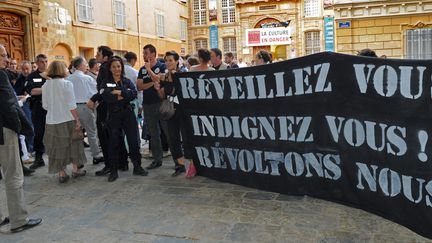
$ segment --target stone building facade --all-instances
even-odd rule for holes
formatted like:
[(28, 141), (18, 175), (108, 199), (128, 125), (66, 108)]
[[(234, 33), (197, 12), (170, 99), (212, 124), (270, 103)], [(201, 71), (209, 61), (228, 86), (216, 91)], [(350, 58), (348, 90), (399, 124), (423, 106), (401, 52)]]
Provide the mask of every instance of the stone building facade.
[(379, 56), (383, 55), (393, 58), (426, 59), (432, 59), (432, 0), (414, 1), (406, 1), (374, 0), (370, 1), (358, 0), (351, 1), (343, 0), (336, 0), (334, 7), (336, 26), (336, 33), (337, 51), (342, 53), (355, 54), (361, 49), (368, 48), (375, 50)]
[[(327, 50), (325, 42), (334, 41), (332, 1), (326, 0), (212, 0), (189, 0), (189, 50), (195, 52), (200, 48), (209, 48), (217, 46), (224, 52), (232, 51), (239, 58), (249, 61), (253, 60), (254, 54), (259, 50), (264, 49), (270, 51), (275, 59), (288, 59)], [(283, 44), (272, 44), (268, 45), (258, 44), (250, 44), (247, 39), (249, 31), (262, 29), (269, 28), (286, 29), (290, 34), (291, 41)], [(327, 36), (324, 31), (325, 17), (331, 18), (331, 30)], [(331, 35), (332, 40), (326, 40)], [(333, 46), (329, 43), (328, 47)]]
[(153, 0), (5, 0), (0, 2), (0, 42), (6, 45), (11, 56), (19, 60), (31, 60), (39, 53), (46, 53), (50, 60), (61, 60), (68, 63), (73, 56), (81, 55), (87, 58), (94, 57), (98, 45), (109, 45), (119, 56), (129, 50), (137, 53), (142, 65), (142, 46), (150, 43), (156, 46), (160, 55), (169, 50), (174, 50), (183, 55), (187, 53), (187, 25), (188, 13), (187, 4), (181, 0), (167, 0), (160, 3)]

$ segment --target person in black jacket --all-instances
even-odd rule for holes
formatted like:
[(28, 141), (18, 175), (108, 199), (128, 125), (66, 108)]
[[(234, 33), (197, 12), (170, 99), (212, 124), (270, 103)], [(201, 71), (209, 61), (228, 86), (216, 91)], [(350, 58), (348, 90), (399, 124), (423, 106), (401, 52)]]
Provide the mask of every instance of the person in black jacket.
[(108, 129), (109, 136), (108, 149), (108, 158), (110, 166), (110, 174), (108, 180), (110, 182), (115, 181), (118, 177), (118, 172), (120, 147), (123, 142), (123, 131), (125, 132), (132, 162), (134, 167), (133, 174), (136, 175), (146, 176), (148, 172), (141, 167), (141, 158), (140, 149), (138, 141), (138, 133), (135, 131), (138, 126), (137, 120), (130, 104), (130, 102), (137, 97), (137, 90), (130, 80), (125, 77), (124, 72), (124, 65), (120, 57), (114, 57), (107, 63), (108, 71), (108, 76), (105, 83), (101, 87), (101, 94), (104, 102), (107, 106), (107, 116), (106, 125)]
[[(104, 159), (105, 166), (100, 170), (95, 172), (96, 176), (104, 176), (110, 173), (110, 169), (108, 147), (109, 137), (108, 131), (106, 126), (107, 112), (107, 104), (103, 102), (102, 96), (100, 92), (101, 88), (107, 81), (109, 74), (108, 62), (113, 57), (113, 52), (110, 47), (106, 46), (99, 46), (97, 53), (95, 57), (97, 62), (101, 63), (96, 81), (97, 83), (97, 89), (99, 93), (95, 94), (88, 102), (87, 105), (90, 109), (94, 109), (96, 103), (98, 104), (96, 109), (97, 113), (96, 119), (97, 133), (99, 140)], [(120, 144), (120, 159), (121, 157), (119, 169), (124, 171), (128, 170), (128, 163), (127, 159), (128, 155), (124, 143)], [(93, 161), (94, 165), (98, 163), (97, 161)]]
[(46, 115), (46, 110), (42, 108), (42, 85), (45, 83), (46, 79), (42, 74), (46, 70), (48, 63), (47, 56), (43, 54), (39, 54), (36, 58), (36, 62), (38, 69), (27, 76), (26, 92), (31, 95), (30, 104), (32, 120), (34, 128), (35, 133), (34, 140), (33, 149), (35, 153), (35, 160), (29, 169), (36, 169), (42, 166), (46, 166), (42, 156), (45, 152), (45, 147), (43, 141), (45, 131)]
[[(9, 223), (11, 224), (11, 232), (17, 232), (31, 228), (41, 223), (43, 219), (27, 219), (28, 214), (25, 208), (25, 204), (23, 186), (23, 170), (22, 172), (19, 153), (18, 134), (31, 135), (33, 132), (30, 124), (19, 105), (7, 75), (4, 71), (0, 71), (0, 163), (4, 176), (7, 201), (7, 205), (9, 210), (9, 217), (4, 218), (0, 211), (0, 227)], [(0, 45), (0, 69), (5, 68), (7, 56), (4, 46)]]

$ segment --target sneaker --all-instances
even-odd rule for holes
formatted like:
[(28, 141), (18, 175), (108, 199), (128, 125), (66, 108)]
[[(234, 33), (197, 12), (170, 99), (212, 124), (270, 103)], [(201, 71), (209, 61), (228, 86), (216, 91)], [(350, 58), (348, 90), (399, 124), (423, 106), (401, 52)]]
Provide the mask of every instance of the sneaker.
[(31, 164), (35, 161), (29, 158), (27, 159), (22, 159), (22, 162), (25, 164)]
[(171, 156), (171, 152), (168, 150), (169, 151), (164, 151), (163, 154), (163, 158)]
[(152, 155), (151, 151), (147, 149), (142, 153), (142, 155), (143, 157), (147, 159), (152, 159), (153, 158)]

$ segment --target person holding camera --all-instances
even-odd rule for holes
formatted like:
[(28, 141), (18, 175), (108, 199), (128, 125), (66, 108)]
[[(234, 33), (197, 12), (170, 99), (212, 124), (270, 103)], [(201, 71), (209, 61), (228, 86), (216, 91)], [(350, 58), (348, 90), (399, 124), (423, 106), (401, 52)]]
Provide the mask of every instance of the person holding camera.
[(175, 170), (172, 176), (177, 176), (186, 171), (185, 166), (185, 158), (190, 160), (189, 167), (186, 177), (191, 178), (196, 175), (196, 170), (192, 160), (192, 148), (187, 139), (187, 133), (186, 129), (187, 119), (182, 108), (179, 103), (173, 77), (174, 73), (179, 72), (179, 55), (174, 51), (168, 51), (165, 55), (165, 60), (167, 67), (167, 72), (159, 77), (160, 81), (155, 83), (155, 88), (158, 92), (158, 94), (161, 98), (170, 100), (173, 104), (175, 111), (171, 117), (166, 117), (166, 121), (167, 123), (170, 148), (175, 165)]

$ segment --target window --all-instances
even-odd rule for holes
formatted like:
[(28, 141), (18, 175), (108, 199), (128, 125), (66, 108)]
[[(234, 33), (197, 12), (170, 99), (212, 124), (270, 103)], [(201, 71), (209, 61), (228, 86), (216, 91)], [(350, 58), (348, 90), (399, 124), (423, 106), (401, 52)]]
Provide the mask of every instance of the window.
[(320, 32), (316, 32), (318, 31), (314, 32), (307, 32), (305, 33), (306, 47), (306, 55), (308, 55), (320, 52), (321, 41), (320, 40)]
[(183, 41), (185, 41), (187, 37), (187, 30), (186, 32), (187, 26), (187, 21), (185, 19), (181, 19), (180, 22), (180, 39)]
[(432, 27), (427, 29), (423, 29), (407, 30), (406, 37), (406, 50), (405, 57), (409, 59), (432, 59)]
[(92, 0), (77, 0), (76, 5), (77, 3), (77, 10), (78, 20), (84, 22), (90, 23), (94, 21), (93, 16), (93, 11)]
[(195, 49), (196, 51), (200, 49), (208, 49), (208, 46), (207, 39), (199, 39), (195, 40)]
[(235, 5), (234, 0), (222, 0), (222, 17), (223, 23), (231, 23), (235, 22)]
[(304, 13), (305, 17), (318, 17), (320, 14), (320, 1), (318, 0), (305, 0), (304, 3)]
[(223, 38), (223, 52), (226, 53), (231, 51), (236, 58), (236, 50), (237, 52), (236, 45), (236, 38), (232, 37), (228, 37), (230, 38)]
[(193, 9), (194, 25), (204, 25), (207, 23), (206, 6), (206, 1), (204, 0), (193, 0)]
[(160, 13), (156, 13), (156, 32), (159, 37), (165, 37), (165, 23), (164, 15)]
[(115, 22), (115, 24), (116, 28), (121, 29), (126, 29), (126, 18), (125, 3), (121, 0), (115, 0), (114, 3)]

